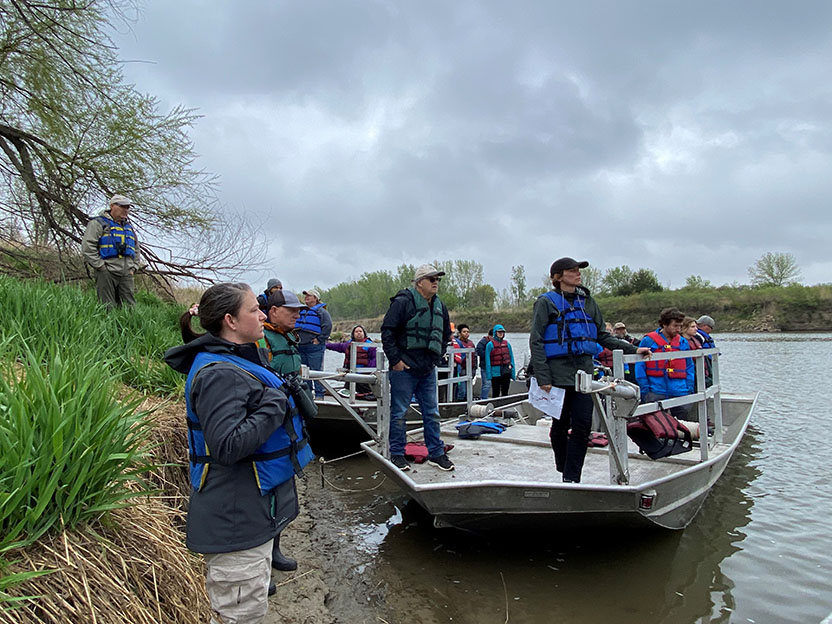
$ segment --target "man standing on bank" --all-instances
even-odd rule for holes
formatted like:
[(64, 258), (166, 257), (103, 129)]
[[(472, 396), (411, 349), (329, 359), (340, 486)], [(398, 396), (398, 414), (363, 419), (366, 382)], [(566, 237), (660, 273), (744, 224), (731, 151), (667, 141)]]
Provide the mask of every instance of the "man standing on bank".
[(597, 350), (596, 343), (611, 350), (620, 349), (629, 354), (637, 352), (649, 357), (650, 351), (614, 337), (606, 330), (601, 311), (587, 289), (581, 285), (582, 280), (580, 269), (588, 267), (590, 263), (565, 257), (557, 260), (551, 265), (550, 274), (554, 289), (540, 296), (535, 300), (530, 338), (531, 361), (536, 381), (541, 389), (548, 391), (554, 386), (562, 388), (565, 394), (560, 418), (552, 421), (550, 437), (555, 457), (556, 469), (562, 473), (564, 482), (580, 483), (591, 425), (593, 406), (591, 396), (575, 391), (575, 377), (578, 370), (593, 373), (592, 357)]
[(140, 248), (135, 231), (128, 218), (129, 212), (133, 205), (132, 201), (125, 196), (116, 194), (111, 197), (108, 210), (88, 221), (82, 244), (82, 252), (85, 262), (94, 270), (97, 294), (102, 303), (113, 308), (123, 305), (134, 305), (134, 273), (140, 266)]
[(391, 299), (391, 304), (382, 322), (381, 331), (382, 346), (390, 365), (391, 410), (390, 437), (391, 462), (402, 471), (410, 470), (410, 465), (404, 456), (406, 441), (405, 413), (414, 394), (422, 413), (425, 443), (429, 454), (428, 462), (446, 471), (454, 470), (454, 464), (446, 455), (440, 434), (435, 367), (442, 359), (451, 336), (450, 322), (447, 309), (437, 295), (440, 279), (446, 274), (431, 265), (422, 265), (415, 272), (412, 287), (401, 290)]

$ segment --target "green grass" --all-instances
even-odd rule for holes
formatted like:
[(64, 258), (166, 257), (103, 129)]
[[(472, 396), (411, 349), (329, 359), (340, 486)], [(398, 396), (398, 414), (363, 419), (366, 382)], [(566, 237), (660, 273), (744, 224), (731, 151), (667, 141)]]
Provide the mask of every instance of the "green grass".
[(4, 323), (0, 330), (0, 340), (9, 339), (13, 357), (23, 357), (25, 348), (35, 348), (48, 356), (58, 351), (66, 358), (95, 353), (95, 359), (111, 362), (110, 377), (143, 391), (161, 395), (180, 395), (184, 387), (183, 376), (170, 369), (162, 359), (165, 350), (181, 342), (177, 323), (184, 306), (160, 302), (152, 297), (140, 297), (136, 307), (108, 310), (99, 303), (93, 293), (69, 286), (60, 286), (32, 280), (23, 281), (0, 276), (0, 308), (4, 313)]
[(34, 543), (43, 533), (92, 521), (146, 491), (141, 475), (152, 467), (146, 453), (149, 422), (146, 413), (138, 410), (141, 394), (125, 399), (123, 383), (140, 391), (161, 395), (181, 395), (184, 378), (162, 362), (164, 350), (181, 342), (177, 322), (184, 307), (160, 302), (152, 296), (140, 297), (134, 309), (106, 310), (91, 293), (72, 286), (60, 286), (36, 280), (22, 281), (0, 275), (0, 306), (5, 316), (0, 331), (0, 606), (14, 605), (5, 590), (30, 576), (8, 574), (8, 552)]

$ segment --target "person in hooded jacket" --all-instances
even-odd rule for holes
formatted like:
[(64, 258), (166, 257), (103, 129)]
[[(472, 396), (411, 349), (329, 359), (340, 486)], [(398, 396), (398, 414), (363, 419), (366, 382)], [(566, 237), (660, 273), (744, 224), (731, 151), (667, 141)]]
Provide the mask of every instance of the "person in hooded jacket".
[(492, 388), (492, 398), (508, 395), (511, 380), (516, 378), (513, 350), (510, 344), (505, 338), (505, 328), (500, 324), (496, 324), (493, 328), (493, 336), (485, 346), (485, 375), (490, 379)]
[(277, 278), (268, 279), (267, 285), (264, 291), (256, 296), (259, 304), (264, 313), (268, 315), (269, 306), (268, 305), (268, 298), (274, 293), (283, 289), (282, 281)]
[[(267, 612), (273, 542), (282, 529), (297, 516), (299, 509), (294, 477), (313, 458), (300, 417), (280, 378), (270, 369), (264, 352), (255, 344), (263, 335), (264, 315), (248, 285), (223, 283), (208, 288), (197, 305), (180, 317), (180, 326), (185, 344), (168, 350), (164, 360), (175, 370), (188, 375), (185, 392), (189, 443), (191, 491), (186, 528), (186, 543), (190, 550), (204, 554), (206, 569), (206, 588), (214, 614), (211, 622), (262, 622)], [(196, 314), (207, 333), (199, 335), (191, 329), (191, 318)]]
[[(343, 342), (330, 342), (326, 344), (326, 349), (331, 350), (345, 354), (343, 368), (350, 369), (350, 346), (353, 342), (373, 344), (373, 340), (368, 337), (364, 327), (360, 325), (352, 327), (350, 340)], [(356, 364), (357, 368), (369, 369), (376, 369), (376, 347), (361, 347), (356, 349)], [(372, 389), (370, 385), (365, 383), (355, 383), (356, 397), (369, 399), (372, 395)]]
[(476, 346), (476, 354), (479, 361), (481, 386), (480, 389), (480, 398), (481, 400), (489, 398), (491, 387), (491, 380), (486, 375), (486, 369), (485, 350), (487, 345), (493, 336), (493, 328), (490, 328), (487, 334), (480, 339)]
[(550, 432), (550, 439), (554, 452), (556, 469), (563, 474), (563, 482), (580, 482), (591, 426), (593, 406), (591, 396), (575, 391), (575, 379), (577, 371), (593, 372), (593, 356), (598, 350), (598, 345), (614, 350), (621, 349), (626, 353), (639, 353), (649, 358), (649, 349), (638, 348), (627, 342), (613, 337), (606, 329), (600, 309), (586, 287), (582, 286), (580, 269), (588, 267), (590, 263), (566, 257), (556, 260), (549, 269), (554, 289), (538, 297), (535, 302), (529, 343), (534, 376), (540, 388), (547, 392), (554, 386), (563, 389), (565, 394), (560, 418), (553, 420)]

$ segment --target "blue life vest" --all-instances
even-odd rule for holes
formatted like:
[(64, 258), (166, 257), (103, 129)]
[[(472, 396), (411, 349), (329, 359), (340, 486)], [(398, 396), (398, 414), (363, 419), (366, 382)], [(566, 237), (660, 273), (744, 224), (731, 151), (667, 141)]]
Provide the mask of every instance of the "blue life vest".
[[(256, 481), (262, 495), (266, 495), (278, 485), (288, 480), (295, 474), (300, 474), (302, 470), (314, 457), (306, 436), (303, 421), (295, 408), (294, 400), (288, 396), (290, 409), (284, 422), (250, 457)], [(212, 461), (198, 417), (194, 411), (191, 399), (191, 387), (194, 379), (201, 369), (218, 362), (230, 363), (256, 378), (267, 387), (278, 388), (284, 383), (273, 371), (235, 355), (200, 352), (195, 358), (187, 378), (185, 392), (189, 434), (190, 478), (192, 487), (198, 490), (202, 489)]]
[[(702, 330), (697, 328), (697, 334), (701, 337), (702, 341), (702, 349), (715, 348), (715, 343), (713, 339), (709, 334)], [(708, 356), (709, 359), (712, 356)]]
[(136, 236), (131, 224), (127, 221), (122, 225), (104, 216), (99, 216), (95, 218), (100, 221), (105, 227), (104, 233), (99, 239), (98, 246), (99, 254), (102, 259), (106, 259), (118, 257), (134, 257), (136, 254)]
[(540, 296), (546, 297), (553, 303), (560, 313), (555, 321), (546, 326), (543, 337), (545, 355), (547, 359), (584, 354), (594, 356), (600, 351), (597, 344), (597, 329), (594, 319), (586, 313), (584, 305), (585, 297), (576, 294), (573, 305), (569, 303), (561, 293), (556, 291), (550, 291)]
[(311, 307), (307, 310), (301, 310), (300, 315), (295, 324), (295, 329), (306, 331), (316, 334), (320, 334), (322, 329), (321, 318), (318, 311), (326, 305), (322, 302), (319, 303)]

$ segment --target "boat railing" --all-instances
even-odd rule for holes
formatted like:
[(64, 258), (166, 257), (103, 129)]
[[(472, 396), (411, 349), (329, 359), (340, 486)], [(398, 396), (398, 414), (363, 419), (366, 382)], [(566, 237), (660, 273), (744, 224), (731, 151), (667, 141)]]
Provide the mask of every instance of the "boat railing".
[[(375, 344), (358, 342), (352, 341), (349, 346), (349, 365), (347, 372), (351, 373), (366, 374), (372, 374), (379, 370), (384, 370), (386, 366), (386, 358), (381, 345), (376, 346)], [(357, 352), (359, 348), (375, 349), (376, 353), (376, 367), (359, 367), (357, 364)], [(350, 404), (356, 403), (356, 382), (344, 382), (349, 391), (349, 400)]]
[[(455, 347), (449, 346), (446, 351), (448, 364), (436, 366), (435, 372), (437, 380), (437, 403), (442, 395), (442, 387), (447, 388), (447, 402), (455, 402), (455, 385), (459, 383), (465, 384), (466, 392), (466, 401), (469, 411), (473, 401), (473, 383), (475, 373), (472, 366), (472, 354), (476, 352), (474, 347)], [(464, 354), (464, 374), (456, 375), (456, 364), (453, 357), (457, 354)], [(446, 377), (439, 373), (447, 373)]]
[[(624, 365), (645, 362), (644, 358), (637, 354), (625, 355), (622, 350), (613, 350), (613, 361), (612, 378), (607, 377), (599, 381), (594, 381), (585, 373), (576, 377), (576, 390), (591, 394), (596, 408), (600, 414), (609, 439), (610, 459), (610, 477), (612, 483), (629, 483), (627, 423), (629, 419), (658, 410), (687, 405), (696, 405), (699, 428), (700, 461), (707, 461), (712, 448), (723, 441), (719, 364), (719, 350), (714, 348), (660, 353), (651, 353), (650, 361), (685, 359), (695, 359), (695, 387), (693, 393), (656, 402), (640, 403), (640, 392), (638, 386), (624, 380)], [(705, 358), (709, 359), (713, 382), (709, 387), (706, 383), (705, 368)], [(709, 425), (713, 425), (713, 435), (709, 434)]]
[[(381, 369), (366, 369), (373, 372), (363, 373), (355, 373), (347, 371), (322, 371), (312, 370), (302, 365), (302, 378), (317, 381), (332, 398), (345, 409), (373, 440), (386, 447), (389, 435), (390, 392), (388, 371)], [(331, 382), (336, 380), (348, 383), (362, 383), (370, 385), (375, 391), (375, 396), (377, 425), (376, 430), (366, 422), (355, 404), (340, 394), (339, 389), (334, 387)]]

